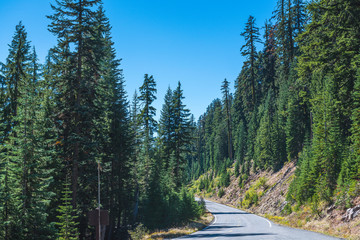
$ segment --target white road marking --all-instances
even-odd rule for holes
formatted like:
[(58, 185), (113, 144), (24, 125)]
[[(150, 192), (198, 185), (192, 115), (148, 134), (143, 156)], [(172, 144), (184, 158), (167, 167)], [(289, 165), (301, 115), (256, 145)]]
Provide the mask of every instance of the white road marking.
[(272, 225), (271, 222), (265, 218), (264, 218), (269, 224), (271, 229)]
[(214, 220), (213, 223), (208, 226), (202, 230), (204, 230), (207, 229), (216, 223), (217, 219), (215, 214), (214, 216)]

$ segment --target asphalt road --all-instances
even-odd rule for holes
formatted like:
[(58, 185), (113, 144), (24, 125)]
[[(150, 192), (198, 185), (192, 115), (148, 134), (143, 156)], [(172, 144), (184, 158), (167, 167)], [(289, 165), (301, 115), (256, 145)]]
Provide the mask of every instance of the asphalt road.
[(304, 240), (333, 240), (339, 238), (336, 238), (313, 232), (286, 227), (278, 225), (262, 217), (252, 214), (227, 206), (206, 200), (206, 207), (214, 216), (214, 220), (212, 224), (206, 228), (202, 230), (178, 239), (190, 239), (225, 240), (229, 239), (252, 240)]

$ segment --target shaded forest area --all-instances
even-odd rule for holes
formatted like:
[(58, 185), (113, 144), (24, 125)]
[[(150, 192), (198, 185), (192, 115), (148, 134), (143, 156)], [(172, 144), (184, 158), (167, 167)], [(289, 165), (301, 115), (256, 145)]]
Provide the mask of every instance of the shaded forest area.
[(111, 35), (111, 27), (100, 0), (61, 0), (53, 2), (48, 29), (57, 37), (57, 45), (50, 49), (44, 65), (39, 63), (35, 49), (30, 43), (25, 28), (21, 22), (16, 26), (6, 62), (1, 65), (0, 86), (0, 239), (95, 239), (95, 226), (88, 226), (87, 214), (98, 206), (98, 168), (101, 173), (101, 209), (109, 209), (110, 223), (106, 229), (106, 239), (128, 239), (128, 231), (140, 223), (150, 229), (172, 226), (200, 215), (203, 210), (184, 188), (184, 171), (186, 158), (189, 153), (194, 123), (187, 108), (183, 103), (183, 91), (179, 82), (175, 90), (168, 89), (159, 123), (155, 119), (156, 110), (152, 105), (156, 97), (156, 84), (153, 76), (145, 74), (143, 84), (130, 102), (124, 89), (124, 80), (120, 66), (121, 60), (116, 55)]
[[(359, 69), (360, 25), (360, 7), (357, 1), (331, 0), (312, 1), (306, 4), (300, 0), (278, 0), (273, 16), (264, 26), (264, 35), (262, 39), (254, 17), (250, 16), (242, 34), (245, 43), (241, 49), (241, 53), (246, 59), (236, 80), (234, 94), (229, 93), (229, 82), (225, 79), (221, 87), (223, 94), (222, 99), (215, 99), (197, 122), (196, 155), (189, 164), (188, 172), (192, 179), (198, 179), (200, 175), (207, 173), (201, 179), (199, 190), (212, 188), (212, 179), (220, 177), (219, 188), (229, 186), (230, 178), (227, 168), (234, 164), (236, 177), (239, 176), (239, 187), (243, 188), (250, 174), (266, 170), (278, 170), (288, 161), (295, 161), (297, 165), (296, 175), (289, 188), (287, 199), (289, 205), (297, 205), (310, 204), (315, 207), (322, 203), (329, 205), (334, 203), (345, 208), (350, 207), (353, 199), (360, 194), (360, 73)], [(256, 49), (263, 44), (263, 49)]]

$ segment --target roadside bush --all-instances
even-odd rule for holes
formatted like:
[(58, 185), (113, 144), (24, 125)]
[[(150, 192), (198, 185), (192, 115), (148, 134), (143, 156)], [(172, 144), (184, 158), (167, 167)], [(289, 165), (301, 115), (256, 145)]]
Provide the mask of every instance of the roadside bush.
[(252, 206), (253, 205), (257, 205), (258, 203), (259, 197), (257, 193), (254, 189), (250, 188), (245, 194), (245, 195), (244, 199), (240, 202), (240, 205), (245, 208), (248, 208)]
[(196, 218), (200, 216), (200, 211), (201, 211), (199, 206), (195, 200), (193, 195), (189, 193), (188, 192), (185, 188), (182, 188), (180, 192), (180, 203), (179, 216), (178, 216), (181, 221), (185, 221), (190, 219), (192, 218)]
[(237, 177), (238, 177), (240, 173), (239, 170), (240, 166), (240, 162), (237, 160), (234, 167), (234, 176)]
[(151, 198), (146, 200), (145, 207), (143, 211), (145, 220), (144, 225), (149, 229), (161, 228), (170, 227), (180, 223), (183, 223), (191, 219), (197, 218), (202, 214), (202, 210), (198, 203), (194, 200), (194, 195), (185, 188), (183, 188), (178, 192), (170, 189), (167, 191), (151, 192)]
[(149, 233), (148, 229), (142, 224), (139, 224), (134, 230), (130, 230), (129, 233), (131, 237), (131, 239), (135, 240), (139, 240), (143, 239), (145, 235)]
[(264, 177), (260, 177), (258, 181), (257, 181), (255, 185), (255, 189), (260, 189), (258, 188), (263, 187), (264, 190), (268, 188), (267, 183), (266, 185), (267, 179)]
[(219, 198), (223, 197), (225, 193), (223, 189), (224, 188), (220, 188), (218, 192), (218, 196)]
[(219, 182), (220, 187), (228, 187), (230, 184), (230, 174), (227, 172), (226, 172), (222, 174), (220, 180), (220, 184)]
[(199, 184), (199, 188), (198, 186), (199, 191), (201, 191), (205, 189), (205, 184), (203, 179), (201, 177)]
[(282, 213), (286, 215), (290, 215), (292, 213), (292, 209), (290, 204), (288, 203), (284, 206), (284, 210), (283, 208)]
[(200, 201), (198, 202), (199, 208), (199, 212), (200, 216), (204, 214), (206, 211), (206, 205), (203, 197), (200, 197)]

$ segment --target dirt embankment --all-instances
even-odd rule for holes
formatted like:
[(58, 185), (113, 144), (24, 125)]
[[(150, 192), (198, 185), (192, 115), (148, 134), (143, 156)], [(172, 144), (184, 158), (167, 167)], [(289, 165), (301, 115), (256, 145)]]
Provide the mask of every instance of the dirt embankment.
[[(216, 187), (216, 178), (214, 181), (212, 190), (198, 192), (198, 195), (202, 195), (212, 200), (264, 216), (275, 222), (289, 226), (323, 233), (343, 238), (354, 240), (360, 240), (360, 196), (353, 200), (352, 204), (352, 208), (348, 209), (334, 205), (329, 206), (324, 203), (319, 203), (315, 211), (311, 204), (303, 206), (290, 205), (286, 200), (286, 196), (290, 185), (295, 175), (296, 166), (294, 162), (288, 162), (279, 172), (265, 171), (258, 173), (251, 173), (241, 189), (239, 186), (239, 178), (231, 174), (230, 185), (224, 188)], [(233, 173), (233, 168), (229, 170)], [(196, 189), (196, 182), (194, 186)]]

